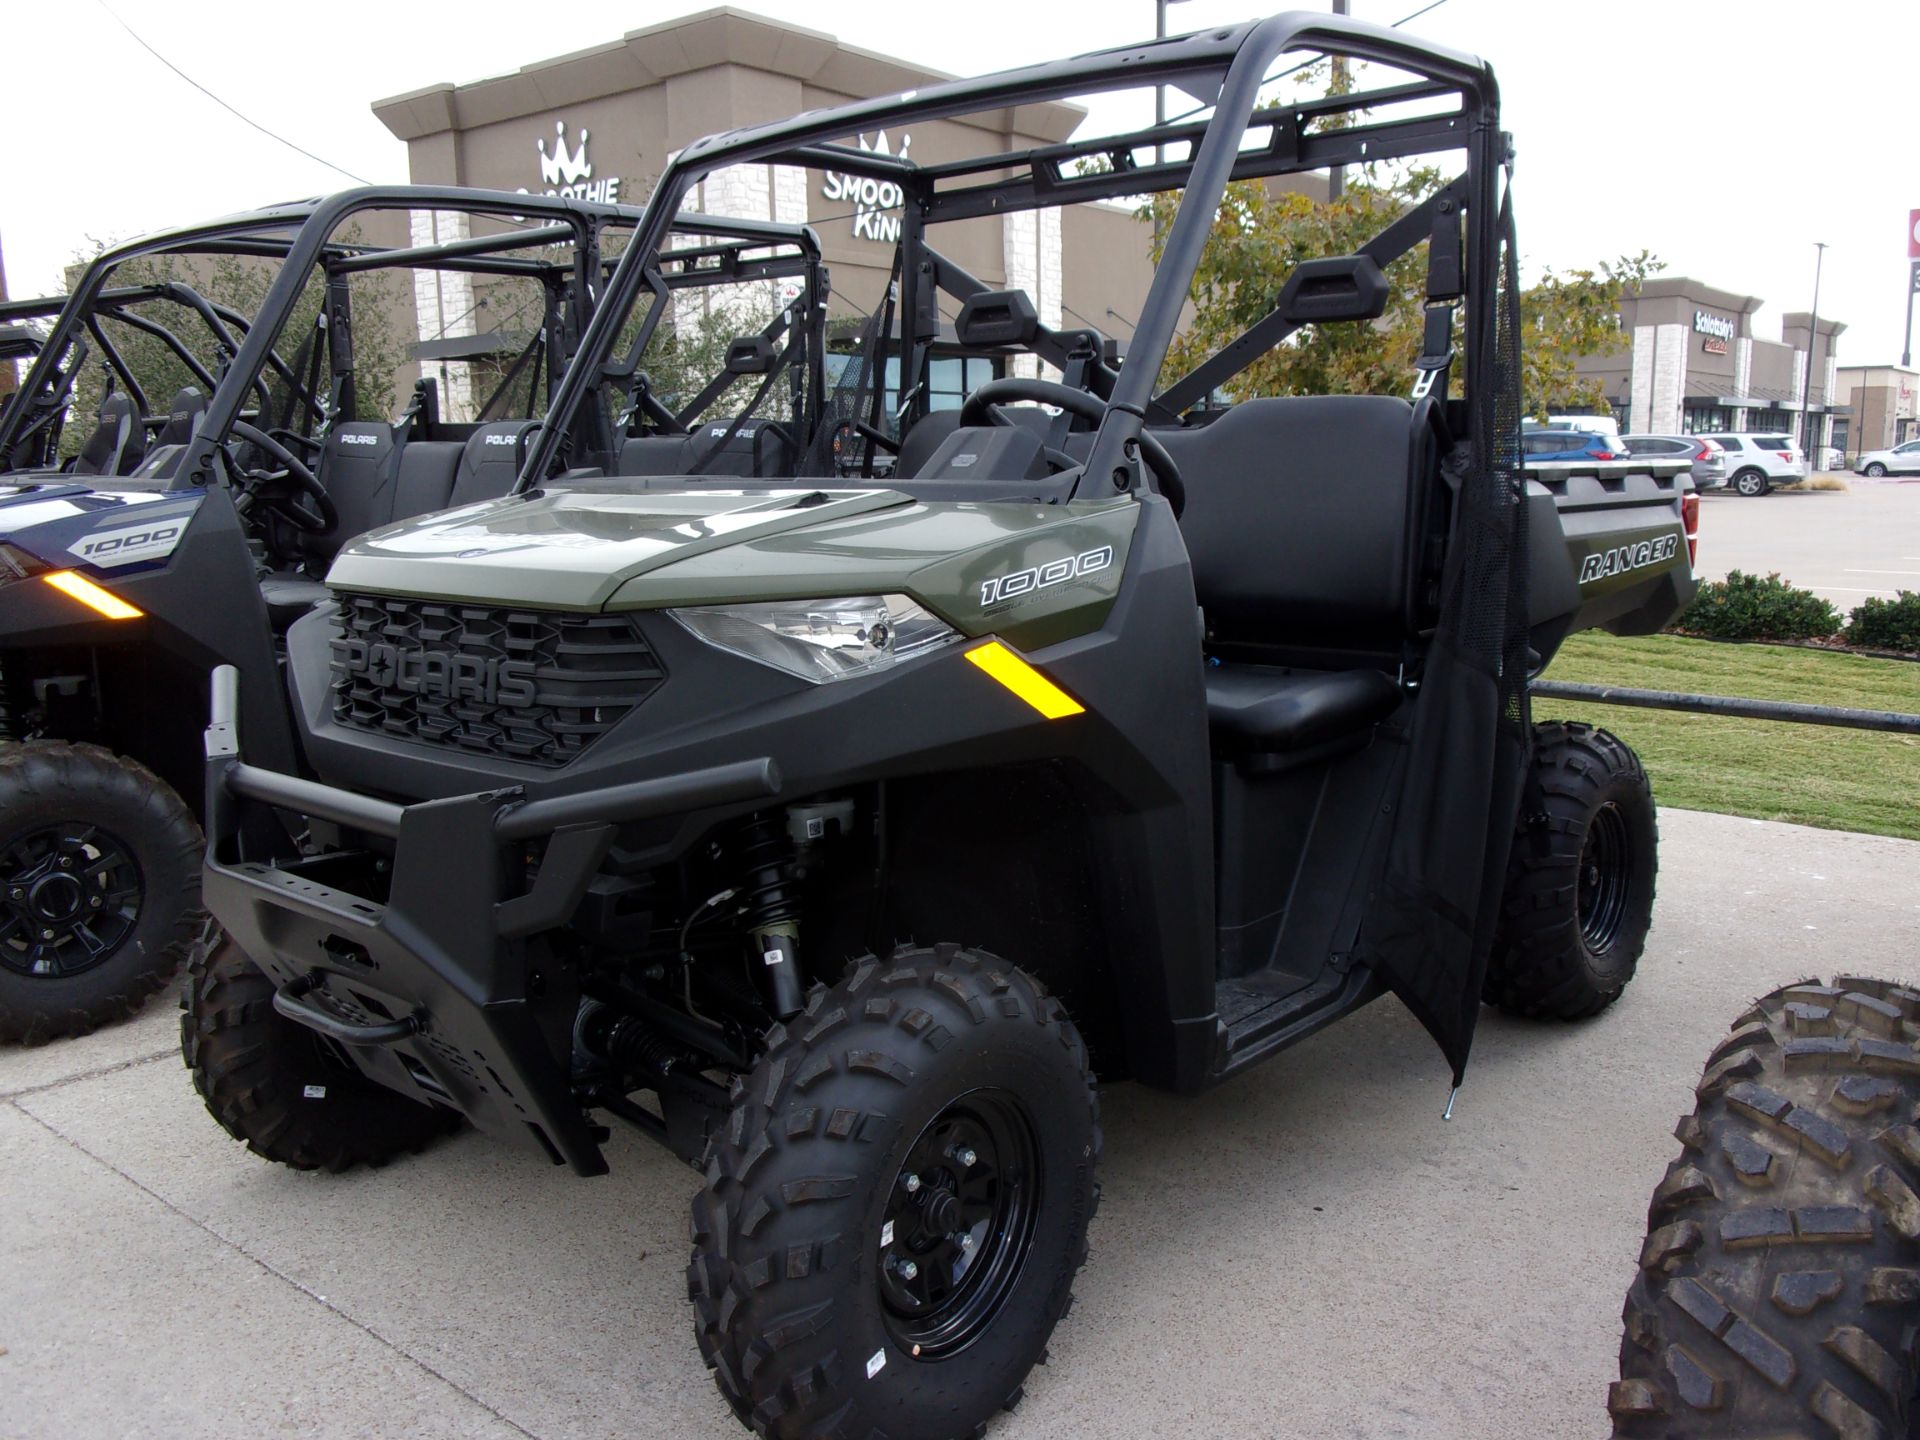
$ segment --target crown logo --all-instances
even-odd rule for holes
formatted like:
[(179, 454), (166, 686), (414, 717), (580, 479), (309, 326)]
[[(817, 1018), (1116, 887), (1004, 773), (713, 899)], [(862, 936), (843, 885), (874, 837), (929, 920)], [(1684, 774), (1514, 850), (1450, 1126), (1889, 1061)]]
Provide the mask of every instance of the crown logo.
[(592, 176), (592, 167), (587, 158), (587, 142), (590, 134), (584, 127), (579, 130), (578, 151), (570, 154), (565, 139), (565, 121), (556, 121), (555, 152), (549, 156), (544, 140), (536, 140), (543, 182), (549, 185), (572, 185)]
[[(861, 151), (885, 156), (891, 154), (887, 133), (883, 130), (878, 133), (874, 142), (870, 144), (864, 135), (857, 136), (858, 147)], [(903, 134), (896, 158), (907, 161), (911, 138), (910, 134)]]

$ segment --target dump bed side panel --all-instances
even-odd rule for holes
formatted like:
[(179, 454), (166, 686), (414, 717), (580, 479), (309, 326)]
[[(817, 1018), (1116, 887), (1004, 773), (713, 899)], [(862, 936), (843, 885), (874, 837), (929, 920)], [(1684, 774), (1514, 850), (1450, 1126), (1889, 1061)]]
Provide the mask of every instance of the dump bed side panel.
[(1629, 461), (1547, 464), (1527, 467), (1527, 514), (1530, 551), (1530, 619), (1535, 650), (1547, 661), (1569, 633), (1596, 628), (1623, 635), (1653, 634), (1678, 616), (1692, 601), (1695, 589), (1682, 512), (1683, 498), (1691, 489), (1685, 461)]

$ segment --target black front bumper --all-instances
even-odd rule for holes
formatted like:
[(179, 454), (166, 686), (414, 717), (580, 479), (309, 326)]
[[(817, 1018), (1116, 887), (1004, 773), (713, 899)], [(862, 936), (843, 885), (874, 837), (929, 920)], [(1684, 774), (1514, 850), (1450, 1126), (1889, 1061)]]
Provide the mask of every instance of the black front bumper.
[[(778, 792), (780, 776), (770, 760), (747, 761), (665, 778), (540, 800), (519, 787), (398, 805), (243, 763), (235, 719), (236, 672), (222, 666), (214, 673), (208, 761), (206, 904), (234, 941), (279, 987), (275, 1009), (335, 1040), (361, 1071), (402, 1094), (455, 1108), (484, 1130), (520, 1140), (584, 1175), (605, 1173), (607, 1162), (571, 1085), (571, 1024), (579, 1001), (570, 976), (529, 938), (567, 922), (611, 845), (618, 824), (762, 800)], [(335, 857), (248, 858), (262, 807), (393, 840), (390, 886), (379, 901), (344, 889)], [(529, 882), (528, 853), (538, 857)]]

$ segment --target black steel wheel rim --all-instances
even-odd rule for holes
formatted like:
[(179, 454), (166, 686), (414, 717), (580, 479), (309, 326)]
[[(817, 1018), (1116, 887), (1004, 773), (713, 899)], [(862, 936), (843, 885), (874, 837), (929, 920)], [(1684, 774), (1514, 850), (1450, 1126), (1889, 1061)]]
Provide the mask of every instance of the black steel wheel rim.
[(1631, 895), (1631, 842), (1624, 814), (1613, 801), (1605, 802), (1590, 819), (1579, 863), (1578, 912), (1583, 937), (1590, 953), (1606, 953), (1619, 937)]
[(28, 977), (56, 979), (79, 975), (107, 961), (129, 937), (138, 922), (143, 891), (140, 869), (129, 847), (117, 837), (95, 826), (75, 821), (40, 827), (0, 842), (0, 966)]
[(893, 1342), (914, 1358), (933, 1362), (960, 1353), (987, 1331), (1001, 1313), (1023, 1270), (1038, 1216), (1041, 1187), (1039, 1148), (1025, 1106), (1007, 1091), (980, 1088), (955, 1100), (921, 1131), (896, 1176), (882, 1216), (878, 1281), (884, 1322)]

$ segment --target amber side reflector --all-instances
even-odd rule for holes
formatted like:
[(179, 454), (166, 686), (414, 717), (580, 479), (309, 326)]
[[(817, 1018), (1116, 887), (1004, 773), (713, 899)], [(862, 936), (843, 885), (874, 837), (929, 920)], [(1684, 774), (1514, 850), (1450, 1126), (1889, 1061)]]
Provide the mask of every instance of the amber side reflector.
[(1084, 713), (1085, 707), (1014, 652), (998, 642), (993, 641), (966, 652), (967, 659), (1046, 718), (1057, 719)]
[(143, 617), (144, 611), (73, 571), (55, 571), (42, 576), (43, 581), (109, 619), (122, 620)]

